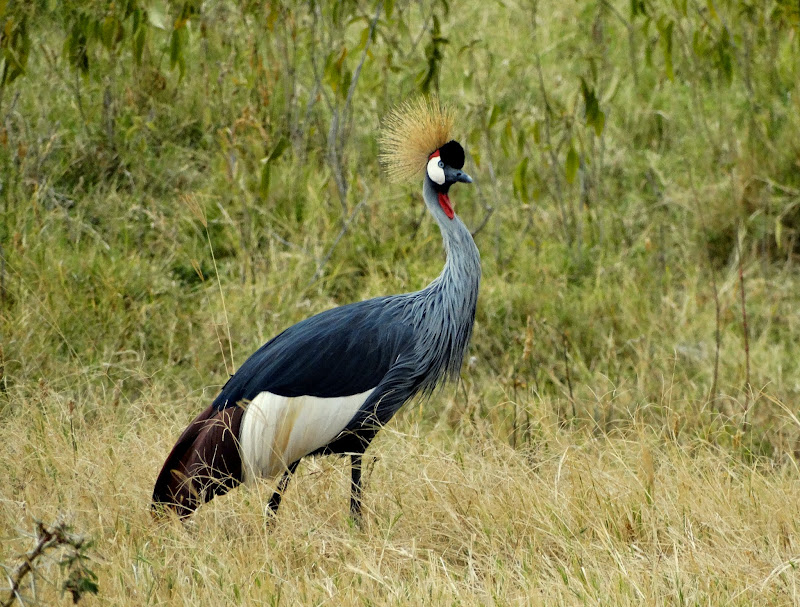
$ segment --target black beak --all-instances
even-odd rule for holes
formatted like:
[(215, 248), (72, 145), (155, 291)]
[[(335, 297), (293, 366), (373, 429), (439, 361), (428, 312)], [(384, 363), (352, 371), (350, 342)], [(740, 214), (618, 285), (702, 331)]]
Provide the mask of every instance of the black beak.
[(459, 169), (455, 169), (449, 166), (445, 166), (445, 173), (446, 181), (452, 183), (458, 182), (467, 183), (472, 183), (472, 178), (468, 174), (463, 171)]

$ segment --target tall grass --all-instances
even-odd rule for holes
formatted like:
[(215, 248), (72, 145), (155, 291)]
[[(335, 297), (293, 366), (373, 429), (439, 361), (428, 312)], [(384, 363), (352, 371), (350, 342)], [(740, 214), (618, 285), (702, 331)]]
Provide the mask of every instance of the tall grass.
[[(3, 564), (29, 548), (23, 532), (37, 521), (67, 516), (77, 531), (95, 538), (100, 595), (86, 602), (287, 603), (615, 603), (789, 604), (796, 600), (796, 528), (798, 355), (797, 271), (800, 187), (798, 7), (792, 2), (654, 2), (392, 3), (105, 3), (7, 3), (0, 108), (0, 439), (6, 469), (0, 501)], [(305, 463), (272, 532), (261, 516), (270, 487), (243, 488), (201, 510), (190, 528), (154, 525), (145, 513), (152, 481), (176, 434), (226, 380), (231, 367), (284, 327), (335, 304), (422, 287), (440, 272), (443, 253), (415, 186), (389, 186), (379, 171), (376, 140), (381, 118), (395, 103), (426, 90), (454, 106), (475, 185), (453, 192), (457, 212), (475, 229), (484, 272), (474, 339), (460, 385), (410, 405), (376, 442), (366, 487), (367, 526), (363, 534), (346, 523), (345, 471), (336, 460)], [(58, 593), (58, 568), (40, 571), (37, 600), (48, 602)]]

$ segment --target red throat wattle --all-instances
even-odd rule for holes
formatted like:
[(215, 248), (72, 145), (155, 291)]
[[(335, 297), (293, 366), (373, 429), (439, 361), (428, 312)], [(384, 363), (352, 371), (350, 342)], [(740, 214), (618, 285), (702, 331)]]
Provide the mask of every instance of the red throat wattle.
[(444, 212), (449, 219), (454, 219), (454, 211), (450, 202), (449, 196), (444, 193), (438, 193), (438, 200), (441, 207)]

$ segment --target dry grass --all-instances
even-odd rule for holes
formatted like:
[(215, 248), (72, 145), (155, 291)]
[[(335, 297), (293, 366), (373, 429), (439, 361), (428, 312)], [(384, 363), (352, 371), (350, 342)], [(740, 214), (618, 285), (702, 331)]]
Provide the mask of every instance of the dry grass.
[[(93, 2), (8, 3), (7, 10), (26, 15), (32, 43), (25, 74), (6, 87), (0, 109), (0, 563), (11, 566), (30, 546), (34, 522), (63, 519), (92, 540), (100, 593), (85, 604), (138, 604), (765, 605), (796, 605), (799, 557), (800, 335), (798, 259), (800, 244), (800, 27), (793, 1), (701, 2), (647, 1), (456, 3), (387, 3), (368, 50), (364, 46), (375, 3), (200, 3), (182, 35), (185, 73), (171, 65), (169, 48), (181, 3), (164, 3), (166, 30), (150, 23), (141, 64), (134, 62), (129, 38), (110, 48), (114, 13), (132, 33), (125, 3)], [(459, 214), (476, 229), (483, 270), (477, 321), (462, 384), (407, 407), (374, 444), (365, 479), (366, 528), (358, 530), (347, 519), (348, 470), (344, 461), (324, 459), (303, 463), (272, 530), (262, 515), (271, 487), (243, 487), (201, 509), (189, 525), (154, 523), (147, 510), (154, 477), (182, 427), (211, 400), (230, 370), (276, 332), (322, 309), (373, 296), (419, 289), (440, 272), (441, 240), (414, 187), (389, 185), (379, 168), (379, 127), (391, 108), (417, 92), (427, 72), (457, 116), (454, 128), (468, 152), (467, 166), (476, 183), (453, 192)], [(87, 77), (78, 76), (61, 50), (79, 15), (93, 19)], [(58, 604), (64, 574), (53, 555), (37, 566), (36, 586), (24, 588), (30, 604)], [(749, 351), (744, 351), (739, 267), (746, 291)]]
[[(32, 525), (32, 517), (49, 520), (64, 515), (74, 527), (94, 536), (101, 594), (85, 604), (355, 604), (378, 605), (415, 604), (515, 605), (542, 604), (696, 604), (703, 605), (798, 604), (798, 470), (792, 458), (782, 464), (744, 463), (729, 452), (699, 439), (672, 441), (639, 424), (612, 435), (558, 428), (539, 410), (538, 437), (530, 449), (514, 450), (465, 423), (455, 433), (443, 424), (421, 429), (412, 409), (380, 435), (372, 450), (366, 488), (366, 526), (359, 531), (347, 519), (347, 470), (345, 459), (320, 459), (304, 464), (288, 492), (275, 527), (267, 527), (263, 512), (272, 489), (265, 484), (239, 489), (201, 509), (189, 524), (154, 522), (147, 509), (152, 480), (180, 425), (165, 410), (156, 387), (133, 406), (87, 413), (88, 402), (70, 406), (52, 393), (26, 405), (4, 424), (0, 437), (6, 489), (0, 507), (0, 533), (6, 562), (27, 546), (20, 532)], [(38, 598), (45, 603), (56, 600), (59, 571), (43, 569)]]

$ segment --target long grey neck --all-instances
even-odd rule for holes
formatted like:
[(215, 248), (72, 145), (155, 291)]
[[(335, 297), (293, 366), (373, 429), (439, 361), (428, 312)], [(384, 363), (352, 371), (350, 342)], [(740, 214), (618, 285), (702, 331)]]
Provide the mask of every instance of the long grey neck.
[(423, 196), (427, 206), (440, 228), (446, 253), (446, 262), (442, 274), (433, 282), (456, 283), (462, 289), (466, 289), (473, 292), (476, 301), (481, 274), (480, 261), (480, 255), (470, 232), (457, 215), (451, 219), (447, 217), (439, 203), (438, 193), (434, 188), (433, 182), (426, 176), (424, 181)]
[(457, 378), (472, 332), (474, 321), (481, 273), (479, 252), (469, 231), (458, 217), (448, 218), (440, 206), (438, 195), (430, 179), (426, 176), (423, 191), (424, 201), (440, 227), (447, 258), (442, 273), (416, 297), (413, 322), (417, 325), (417, 341), (416, 345), (420, 370), (423, 374), (422, 389), (429, 392), (443, 376)]

